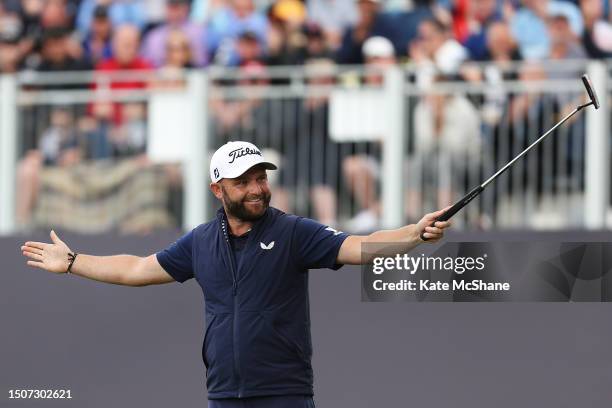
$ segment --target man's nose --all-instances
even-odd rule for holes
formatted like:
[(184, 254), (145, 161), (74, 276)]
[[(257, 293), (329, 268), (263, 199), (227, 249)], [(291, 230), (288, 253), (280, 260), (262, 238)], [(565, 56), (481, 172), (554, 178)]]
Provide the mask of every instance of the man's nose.
[(255, 180), (254, 180), (250, 182), (248, 186), (248, 193), (252, 195), (260, 195), (262, 192), (263, 191), (261, 185)]

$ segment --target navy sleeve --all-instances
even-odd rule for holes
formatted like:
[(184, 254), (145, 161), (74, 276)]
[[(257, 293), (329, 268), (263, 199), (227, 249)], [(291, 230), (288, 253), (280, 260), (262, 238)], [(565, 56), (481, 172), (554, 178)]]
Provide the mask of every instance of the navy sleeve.
[(156, 253), (157, 260), (165, 271), (173, 277), (177, 281), (182, 283), (185, 281), (194, 277), (192, 253), (194, 231), (193, 230), (180, 238), (175, 242), (165, 249)]
[(337, 263), (337, 259), (338, 253), (342, 244), (349, 234), (339, 231), (308, 218), (299, 218), (296, 224), (294, 236), (294, 253), (302, 267), (309, 269), (326, 268), (337, 270), (343, 265)]

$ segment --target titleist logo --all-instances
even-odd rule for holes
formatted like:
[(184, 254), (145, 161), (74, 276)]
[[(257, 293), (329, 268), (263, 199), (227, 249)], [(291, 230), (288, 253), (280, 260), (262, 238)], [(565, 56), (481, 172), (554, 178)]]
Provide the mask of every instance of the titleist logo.
[(257, 155), (261, 156), (261, 152), (257, 150), (246, 147), (247, 148), (240, 148), (233, 150), (229, 152), (229, 156), (231, 160), (229, 161), (230, 165), (232, 163), (238, 158), (248, 155)]

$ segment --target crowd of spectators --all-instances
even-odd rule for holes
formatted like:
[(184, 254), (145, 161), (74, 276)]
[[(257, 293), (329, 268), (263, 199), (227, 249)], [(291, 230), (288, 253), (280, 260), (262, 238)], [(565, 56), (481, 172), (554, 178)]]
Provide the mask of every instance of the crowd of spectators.
[[(157, 69), (169, 63), (173, 54), (182, 47), (189, 57), (183, 60), (184, 67), (201, 67), (209, 65), (240, 66), (256, 60), (264, 65), (301, 64), (311, 58), (328, 57), (341, 64), (360, 64), (364, 62), (362, 45), (369, 37), (380, 36), (390, 41), (399, 60), (418, 61), (429, 57), (443, 73), (453, 73), (463, 60), (486, 60), (496, 57), (499, 40), (517, 45), (509, 54), (512, 59), (606, 58), (612, 55), (610, 0), (273, 0), (1, 0), (0, 5), (0, 71), (5, 72), (27, 69), (43, 71), (88, 69), (99, 67), (114, 56), (113, 36), (128, 24), (143, 39), (138, 50), (140, 60)], [(182, 40), (180, 47), (175, 44), (179, 35)]]
[[(510, 77), (529, 80), (568, 74), (544, 71), (539, 61), (612, 57), (612, 9), (610, 0), (173, 0), (0, 0), (0, 73), (27, 71), (49, 72), (93, 70), (103, 72), (130, 70), (168, 73), (158, 86), (176, 83), (175, 71), (209, 66), (240, 67), (245, 74), (244, 83), (266, 85), (270, 83), (265, 77), (266, 67), (284, 65), (333, 67), (341, 63), (380, 66), (409, 62), (417, 66), (415, 82), (423, 87), (442, 78), (495, 85)], [(71, 165), (83, 159), (102, 159), (143, 153), (146, 142), (146, 108), (140, 103), (95, 103), (75, 110), (60, 107), (44, 112), (49, 127), (36, 135), (36, 149), (25, 153), (18, 172), (24, 183), (36, 186), (36, 175), (42, 165)], [(483, 141), (474, 139), (475, 129), (490, 126), (494, 135), (504, 120), (514, 123), (538, 107), (542, 101), (519, 97), (510, 108), (506, 100), (492, 90), (478, 104), (479, 113), (465, 96), (423, 98), (416, 107), (414, 126), (418, 131), (413, 148), (425, 157), (441, 145), (451, 147), (454, 155), (477, 151)], [(371, 225), (381, 212), (376, 198), (378, 167), (370, 144), (364, 154), (340, 154), (335, 168), (307, 175), (315, 216), (330, 224), (335, 224), (337, 179), (342, 178), (358, 203), (356, 225)], [(211, 111), (220, 142), (238, 135), (245, 139), (245, 127), (269, 130), (269, 106), (258, 97), (239, 102), (223, 101), (212, 102)], [(294, 123), (302, 129), (310, 129), (310, 143), (319, 137), (324, 150), (311, 153), (313, 159), (298, 154), (289, 162), (297, 166), (303, 156), (309, 161), (336, 155), (337, 146), (330, 144), (327, 129), (327, 100), (312, 97), (297, 104), (306, 114)], [(35, 196), (35, 187), (20, 193), (24, 223)], [(107, 84), (112, 89), (131, 89), (148, 87), (141, 79)], [(304, 173), (297, 168), (286, 170), (282, 178), (288, 187), (299, 182)], [(455, 130), (454, 123), (469, 124), (463, 140)], [(312, 79), (313, 83), (335, 83), (332, 75)], [(364, 83), (381, 83), (379, 74), (363, 78)], [(508, 71), (503, 68), (516, 63), (524, 64), (521, 69)], [(560, 112), (567, 101), (557, 101)], [(287, 182), (292, 171), (297, 175)]]

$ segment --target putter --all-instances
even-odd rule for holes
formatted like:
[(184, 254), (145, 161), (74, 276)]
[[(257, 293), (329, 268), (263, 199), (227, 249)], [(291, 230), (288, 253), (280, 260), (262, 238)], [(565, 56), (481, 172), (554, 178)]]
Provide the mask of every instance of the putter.
[[(485, 188), (534, 147), (537, 145), (556, 129), (578, 112), (584, 108), (593, 105), (595, 109), (599, 109), (600, 105), (597, 96), (587, 75), (582, 75), (582, 81), (590, 98), (589, 102), (578, 106), (571, 112), (540, 137), (483, 183), (473, 189), (444, 213), (435, 219), (430, 226), (434, 226), (436, 221), (447, 221), (454, 215), (482, 192)], [(424, 231), (420, 235), (422, 240), (426, 241), (429, 239), (424, 237)]]

